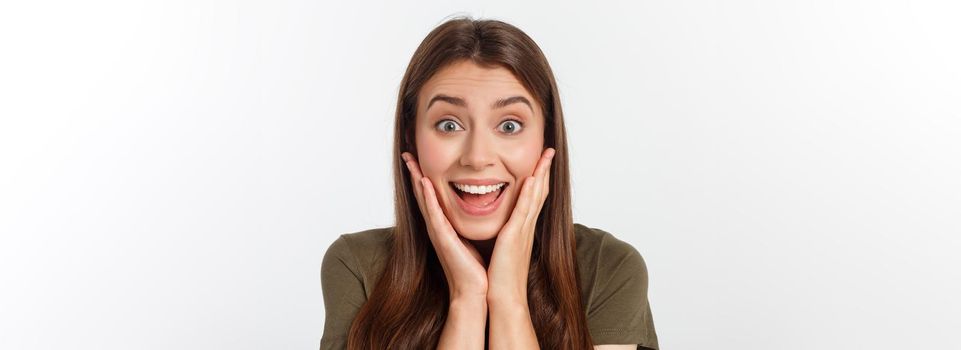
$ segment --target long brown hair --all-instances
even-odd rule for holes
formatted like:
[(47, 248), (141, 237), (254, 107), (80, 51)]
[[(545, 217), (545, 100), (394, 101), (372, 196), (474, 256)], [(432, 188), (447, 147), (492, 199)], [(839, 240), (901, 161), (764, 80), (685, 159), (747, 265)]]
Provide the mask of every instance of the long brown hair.
[(390, 254), (367, 302), (362, 306), (352, 324), (348, 336), (348, 349), (423, 349), (436, 347), (448, 313), (449, 293), (445, 275), (427, 234), (425, 221), (418, 207), (410, 176), (399, 155), (405, 151), (417, 156), (414, 132), (418, 93), (427, 80), (440, 69), (460, 60), (469, 60), (483, 67), (504, 67), (510, 70), (540, 104), (545, 120), (544, 147), (553, 147), (556, 151), (550, 170), (550, 189), (537, 221), (528, 280), (528, 300), (532, 321), (540, 346), (547, 349), (590, 349), (592, 344), (583, 309), (577, 275), (576, 251), (572, 216), (566, 135), (558, 92), (552, 71), (543, 53), (532, 39), (515, 26), (496, 20), (476, 20), (469, 17), (456, 17), (443, 23), (430, 32), (416, 50), (407, 68), (399, 89), (394, 132), (393, 166), (396, 222), (390, 241)]

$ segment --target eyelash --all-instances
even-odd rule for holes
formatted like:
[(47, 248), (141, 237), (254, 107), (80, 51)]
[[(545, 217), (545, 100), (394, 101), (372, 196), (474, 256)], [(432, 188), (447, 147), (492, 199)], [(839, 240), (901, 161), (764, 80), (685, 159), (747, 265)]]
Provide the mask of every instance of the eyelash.
[[(515, 132), (505, 133), (509, 135), (514, 135), (520, 133), (523, 129), (523, 123), (518, 120), (514, 119), (507, 119), (499, 125), (503, 125), (504, 123), (512, 121), (519, 125)], [(435, 124), (435, 129), (437, 129), (443, 133), (451, 133), (452, 131), (449, 132), (438, 128), (442, 123), (449, 121), (454, 123), (454, 124), (460, 126), (453, 119), (444, 119)], [(460, 130), (453, 130), (458, 131)]]

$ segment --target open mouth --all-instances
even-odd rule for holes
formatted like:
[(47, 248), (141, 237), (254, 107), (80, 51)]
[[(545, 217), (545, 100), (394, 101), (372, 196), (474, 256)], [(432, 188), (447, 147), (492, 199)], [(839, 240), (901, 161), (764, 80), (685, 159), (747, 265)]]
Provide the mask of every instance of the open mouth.
[(482, 194), (476, 194), (465, 192), (455, 187), (453, 182), (449, 182), (449, 185), (452, 190), (463, 202), (472, 206), (480, 208), (485, 207), (498, 200), (503, 194), (509, 186), (511, 184), (506, 183), (498, 189), (488, 193)]

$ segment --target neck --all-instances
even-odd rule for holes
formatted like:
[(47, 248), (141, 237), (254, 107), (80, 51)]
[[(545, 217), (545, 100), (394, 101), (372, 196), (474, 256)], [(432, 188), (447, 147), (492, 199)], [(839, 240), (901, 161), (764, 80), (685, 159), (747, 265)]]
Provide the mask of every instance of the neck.
[(496, 237), (486, 240), (468, 240), (478, 251), (483, 259), (485, 267), (489, 266), (490, 258), (492, 254)]

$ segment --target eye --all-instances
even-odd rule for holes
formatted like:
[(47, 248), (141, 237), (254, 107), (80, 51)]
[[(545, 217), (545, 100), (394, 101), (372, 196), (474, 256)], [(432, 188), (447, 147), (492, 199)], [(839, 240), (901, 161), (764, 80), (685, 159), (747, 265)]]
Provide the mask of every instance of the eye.
[[(453, 132), (458, 130), (459, 124), (450, 119), (445, 119), (435, 124), (435, 128), (442, 132), (447, 133)], [(459, 130), (464, 130), (461, 127)]]
[(522, 128), (522, 123), (516, 120), (510, 119), (512, 120), (507, 120), (502, 123), (501, 125), (506, 127), (501, 129), (507, 133), (510, 134), (515, 134), (519, 132)]

